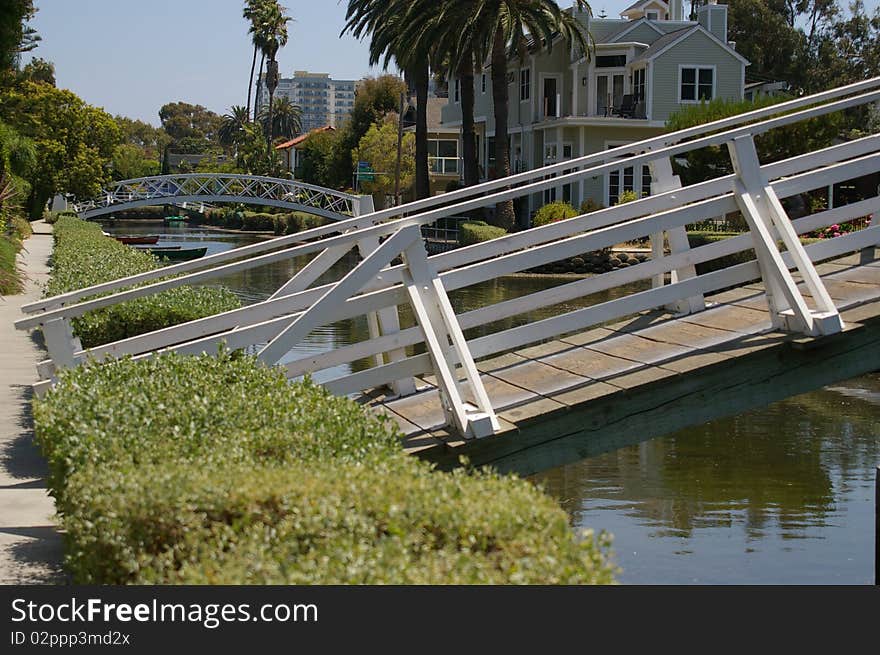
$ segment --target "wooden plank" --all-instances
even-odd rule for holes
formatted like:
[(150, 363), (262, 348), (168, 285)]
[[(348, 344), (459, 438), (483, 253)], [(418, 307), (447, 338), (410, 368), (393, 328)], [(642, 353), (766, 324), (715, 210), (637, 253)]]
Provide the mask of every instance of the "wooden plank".
[(584, 348), (574, 348), (565, 352), (541, 358), (542, 362), (577, 375), (597, 380), (604, 380), (627, 371), (639, 368), (644, 365), (634, 361), (608, 355), (597, 351)]
[(640, 335), (652, 340), (681, 345), (696, 350), (702, 349), (731, 340), (732, 336), (731, 331), (690, 323), (683, 320), (676, 320), (665, 324), (651, 327), (640, 331)]
[(749, 334), (771, 327), (771, 322), (767, 312), (753, 309), (729, 305), (710, 309), (698, 313), (685, 316), (679, 319), (684, 322), (707, 327), (731, 331), (744, 334)]
[(535, 394), (547, 397), (553, 397), (556, 393), (588, 384), (591, 379), (568, 372), (535, 360), (522, 360), (519, 364), (494, 370), (491, 375), (506, 382), (525, 389)]

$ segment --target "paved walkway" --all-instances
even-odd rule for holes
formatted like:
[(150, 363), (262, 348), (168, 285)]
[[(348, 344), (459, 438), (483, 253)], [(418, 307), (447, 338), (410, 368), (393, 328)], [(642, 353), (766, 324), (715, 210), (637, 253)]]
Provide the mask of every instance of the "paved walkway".
[(35, 363), (46, 356), (38, 341), (39, 336), (15, 330), (13, 322), (21, 317), (20, 306), (42, 297), (42, 287), (48, 276), (48, 262), (52, 247), (51, 227), (40, 221), (32, 224), (36, 233), (26, 241), (18, 262), (27, 277), (25, 292), (19, 295), (0, 298), (0, 426), (0, 584), (25, 584), (62, 583), (66, 581), (61, 569), (62, 553), (62, 538), (53, 526), (54, 504), (46, 489), (47, 465), (33, 442), (33, 428), (30, 408), (31, 384), (37, 380)]

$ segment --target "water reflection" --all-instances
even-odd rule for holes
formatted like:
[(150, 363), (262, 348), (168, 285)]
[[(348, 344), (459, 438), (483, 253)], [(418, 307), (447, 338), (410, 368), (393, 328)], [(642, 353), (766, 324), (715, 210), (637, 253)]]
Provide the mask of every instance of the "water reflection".
[(619, 562), (624, 570), (622, 581), (637, 583), (870, 583), (872, 570), (874, 468), (880, 460), (880, 377), (873, 374), (731, 418), (723, 419), (537, 475), (532, 478), (560, 500), (576, 526), (603, 528), (615, 533)]

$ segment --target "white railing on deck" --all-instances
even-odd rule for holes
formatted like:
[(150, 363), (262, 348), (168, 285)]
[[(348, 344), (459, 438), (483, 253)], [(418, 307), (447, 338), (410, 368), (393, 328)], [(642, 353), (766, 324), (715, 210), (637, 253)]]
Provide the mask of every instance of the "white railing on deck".
[[(299, 358), (284, 364), (290, 378), (369, 358), (376, 364), (367, 370), (343, 375), (326, 383), (333, 392), (347, 394), (388, 384), (399, 395), (414, 392), (413, 376), (435, 373), (447, 421), (465, 436), (485, 436), (498, 424), (473, 360), (653, 308), (666, 307), (685, 312), (701, 311), (704, 294), (757, 279), (765, 281), (773, 326), (810, 335), (832, 334), (842, 328), (839, 314), (811, 262), (880, 244), (880, 225), (804, 247), (797, 235), (880, 210), (880, 198), (875, 197), (791, 221), (778, 200), (880, 171), (880, 135), (874, 135), (775, 163), (760, 165), (754, 145), (754, 136), (799, 121), (880, 100), (880, 78), (834, 90), (435, 197), (357, 217), (331, 225), (33, 303), (23, 308), (30, 316), (15, 323), (21, 330), (41, 326), (52, 358), (41, 364), (38, 392), (47, 386), (58, 367), (76, 365), (89, 356), (100, 360), (121, 355), (148, 356), (163, 349), (186, 353), (216, 352), (220, 342), (234, 349), (262, 344), (258, 357), (274, 365), (316, 327), (366, 314), (371, 338), (326, 353)], [(317, 255), (268, 300), (247, 307), (83, 351), (71, 333), (69, 320), (97, 308), (306, 254)], [(424, 249), (420, 227), (452, 215), (640, 163), (651, 167), (653, 196), (428, 258)], [(449, 291), (650, 235), (654, 257), (644, 263), (455, 315), (448, 300)], [(652, 280), (652, 289), (466, 341), (461, 330), (482, 326), (639, 280)], [(726, 146), (736, 173), (684, 188), (672, 171), (669, 158), (710, 145)], [(751, 233), (690, 249), (684, 226), (737, 210), (747, 219)], [(363, 260), (339, 282), (311, 288), (319, 276), (354, 247), (360, 251)], [(755, 250), (757, 260), (697, 276), (694, 265), (746, 250)], [(404, 330), (399, 325), (398, 306), (411, 304), (418, 325)], [(815, 304), (809, 307), (789, 269), (799, 271)], [(425, 343), (426, 354), (410, 355), (405, 348)], [(173, 273), (180, 277), (154, 281)]]

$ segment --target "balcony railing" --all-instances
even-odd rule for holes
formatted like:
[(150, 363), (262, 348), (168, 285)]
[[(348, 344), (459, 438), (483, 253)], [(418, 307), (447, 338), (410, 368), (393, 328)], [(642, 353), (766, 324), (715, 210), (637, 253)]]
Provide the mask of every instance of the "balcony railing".
[(459, 172), (459, 158), (455, 157), (429, 157), (428, 160), (430, 173), (446, 175), (457, 175)]

